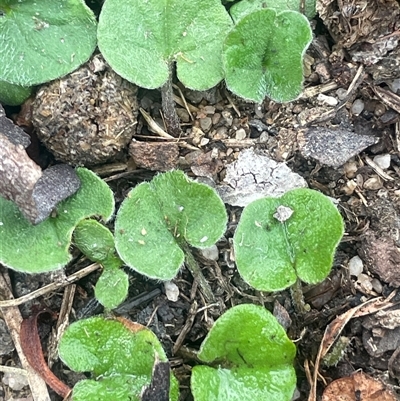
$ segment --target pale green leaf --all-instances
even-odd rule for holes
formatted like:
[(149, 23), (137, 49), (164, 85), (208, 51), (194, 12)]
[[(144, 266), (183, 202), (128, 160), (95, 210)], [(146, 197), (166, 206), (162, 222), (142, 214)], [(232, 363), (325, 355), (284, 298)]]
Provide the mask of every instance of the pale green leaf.
[[(124, 320), (105, 319), (101, 317), (94, 317), (76, 322), (69, 326), (62, 338), (59, 345), (59, 354), (64, 363), (77, 372), (91, 372), (94, 380), (79, 382), (74, 391), (74, 400), (89, 401), (104, 401), (113, 400), (124, 401), (139, 400), (140, 391), (144, 385), (150, 385), (153, 367), (157, 356), (160, 361), (168, 361), (165, 353), (156, 336), (148, 329), (141, 325)], [(178, 399), (177, 382), (175, 377), (171, 375), (170, 401)]]
[(130, 192), (118, 211), (115, 227), (115, 234), (116, 248), (119, 255), (128, 266), (149, 277), (164, 280), (170, 280), (176, 275), (184, 260), (184, 254), (178, 243), (184, 240), (192, 246), (200, 248), (205, 248), (214, 244), (224, 233), (227, 221), (226, 211), (223, 202), (212, 188), (206, 185), (192, 181), (182, 171), (172, 171), (157, 175), (151, 182), (140, 184)]
[(73, 230), (80, 220), (92, 216), (100, 216), (106, 221), (111, 217), (114, 209), (114, 200), (112, 192), (106, 183), (89, 170), (82, 168), (78, 168), (77, 173), (81, 181), (81, 187), (75, 194), (59, 204), (56, 209), (54, 217), (50, 217), (41, 223), (34, 226), (24, 217), (15, 204), (0, 197), (0, 263), (12, 269), (28, 273), (36, 273), (50, 271), (63, 267), (70, 261), (71, 257), (69, 250)]
[(105, 0), (99, 20), (98, 35), (99, 47), (106, 60), (117, 73), (126, 79), (142, 87), (151, 88), (161, 87), (167, 80), (172, 63), (176, 61), (178, 78), (187, 87), (199, 90), (205, 90), (217, 84), (223, 77), (221, 55), (223, 41), (227, 32), (232, 25), (231, 19), (219, 0), (148, 0), (144, 2), (140, 0)]
[(0, 5), (0, 10), (3, 15), (0, 18), (0, 80), (24, 86), (35, 85), (55, 79), (67, 74), (77, 68), (89, 59), (96, 46), (96, 21), (93, 13), (85, 4), (83, 0), (42, 0), (38, 1), (26, 0), (1, 0)]
[(105, 269), (98, 280), (95, 287), (95, 296), (98, 301), (106, 308), (111, 309), (115, 308), (123, 302), (127, 296), (128, 292), (129, 284), (129, 279), (127, 274), (123, 271), (119, 269)]
[(301, 93), (303, 80), (303, 56), (312, 39), (312, 33), (309, 22), (302, 14), (292, 11), (286, 11), (278, 14), (272, 9), (261, 9), (246, 16), (239, 21), (226, 37), (223, 54), (223, 60), (225, 71), (225, 80), (229, 89), (237, 95), (246, 99), (261, 103), (266, 96), (278, 102), (288, 102), (298, 97)]
[(79, 222), (75, 228), (73, 235), (73, 239), (74, 245), (78, 247), (83, 254), (93, 261), (101, 263), (115, 253), (115, 248), (114, 237), (108, 228), (95, 220), (91, 219), (86, 219)]
[[(318, 283), (327, 277), (332, 266), (334, 253), (344, 231), (344, 224), (339, 212), (330, 199), (316, 191), (308, 189), (296, 189), (288, 192), (280, 198), (265, 198), (254, 201), (244, 209), (234, 237), (234, 245), (237, 267), (243, 279), (256, 289), (264, 291), (277, 291), (287, 288), (296, 281), (297, 277), (308, 283)], [(288, 208), (294, 212), (286, 221), (280, 221), (277, 217), (282, 207)]]
[(201, 346), (198, 356), (201, 360), (212, 366), (195, 366), (192, 371), (191, 386), (195, 401), (206, 401), (213, 400), (217, 401), (232, 400), (252, 401), (256, 400), (289, 401), (293, 394), (296, 382), (296, 378), (293, 363), (296, 351), (295, 345), (290, 341), (282, 327), (270, 312), (259, 306), (248, 304), (243, 304), (232, 308), (223, 314), (215, 323)]

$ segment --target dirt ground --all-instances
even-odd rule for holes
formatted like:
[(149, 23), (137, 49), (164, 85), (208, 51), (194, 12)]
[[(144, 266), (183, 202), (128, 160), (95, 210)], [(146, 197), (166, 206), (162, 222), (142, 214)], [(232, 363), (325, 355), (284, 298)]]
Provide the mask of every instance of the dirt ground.
[[(229, 222), (225, 235), (217, 244), (217, 257), (194, 252), (216, 296), (215, 305), (206, 303), (185, 267), (173, 281), (179, 287), (179, 299), (175, 302), (169, 301), (162, 283), (145, 279), (129, 269), (130, 287), (128, 299), (114, 312), (148, 326), (156, 333), (168, 355), (174, 373), (181, 383), (181, 400), (190, 400), (189, 382), (191, 367), (196, 363), (194, 353), (215, 321), (228, 308), (241, 303), (252, 303), (265, 306), (286, 326), (289, 337), (296, 342), (297, 354), (295, 365), (298, 377), (296, 400), (312, 400), (312, 391), (320, 401), (325, 387), (334, 381), (361, 371), (383, 384), (383, 388), (366, 390), (361, 387), (376, 386), (363, 377), (351, 398), (339, 398), (345, 391), (332, 387), (325, 399), (378, 400), (400, 399), (400, 294), (398, 290), (400, 283), (400, 117), (400, 3), (394, 0), (323, 0), (318, 2), (318, 16), (312, 22), (314, 37), (305, 57), (305, 90), (299, 99), (285, 105), (266, 100), (260, 105), (248, 103), (232, 95), (222, 84), (202, 94), (176, 87), (177, 107), (183, 133), (178, 157), (173, 157), (175, 143), (151, 131), (148, 122), (140, 113), (134, 131), (134, 160), (125, 152), (107, 163), (92, 167), (113, 188), (118, 206), (132, 187), (160, 171), (173, 167), (182, 168), (191, 176), (218, 185), (224, 182), (228, 165), (234, 162), (243, 150), (253, 148), (258, 155), (267, 155), (278, 163), (284, 162), (292, 171), (305, 179), (309, 187), (320, 191), (335, 200), (345, 222), (345, 235), (337, 250), (333, 268), (329, 278), (317, 286), (303, 285), (303, 293), (310, 310), (304, 313), (294, 309), (290, 291), (268, 294), (255, 291), (241, 279), (236, 269), (232, 249), (232, 238), (243, 207), (228, 204)], [(94, 299), (93, 288), (100, 273), (96, 271), (77, 282), (70, 317), (71, 321), (102, 313), (102, 307)], [(30, 276), (3, 270), (3, 275), (9, 274), (15, 299), (58, 279), (58, 273)], [(58, 314), (65, 294), (63, 288), (22, 304), (20, 308), (23, 317), (29, 317), (34, 310), (46, 308)], [(329, 367), (321, 360), (316, 386), (311, 392), (317, 356), (324, 336), (328, 342), (339, 337), (344, 346)], [(0, 320), (0, 365), (18, 367), (20, 363), (5, 322)], [(139, 89), (138, 102), (162, 128), (161, 112), (160, 92)], [(29, 386), (13, 391), (4, 375), (0, 387), (0, 400), (30, 400)], [(83, 376), (71, 372), (54, 358), (53, 372), (71, 386)], [(48, 345), (55, 341), (50, 335), (55, 322), (41, 323), (43, 348), (46, 357), (51, 353)], [(64, 271), (67, 276), (90, 264), (74, 249), (74, 258)], [(53, 162), (53, 156), (38, 144), (32, 155), (44, 167)], [(11, 107), (5, 111), (24, 126), (30, 125), (29, 113)], [(52, 401), (61, 399), (49, 389)], [(155, 156), (150, 158), (148, 148), (142, 146), (151, 146)], [(356, 309), (369, 303), (371, 310)], [(160, 142), (164, 143), (162, 153), (157, 147)]]

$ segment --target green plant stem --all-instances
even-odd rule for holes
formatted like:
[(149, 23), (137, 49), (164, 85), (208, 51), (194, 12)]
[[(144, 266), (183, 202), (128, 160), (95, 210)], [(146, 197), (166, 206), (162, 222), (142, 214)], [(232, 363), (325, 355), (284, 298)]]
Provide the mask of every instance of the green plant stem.
[(215, 303), (215, 298), (211, 288), (209, 284), (203, 274), (199, 266), (192, 253), (188, 244), (183, 240), (179, 241), (179, 245), (183, 250), (185, 254), (185, 263), (194, 278), (200, 286), (200, 290), (204, 296), (205, 300), (209, 303)]
[(304, 314), (310, 311), (310, 307), (309, 305), (305, 303), (304, 298), (304, 294), (303, 294), (301, 281), (298, 278), (295, 283), (290, 287), (290, 289), (292, 300), (293, 305), (295, 309), (298, 313)]
[(167, 130), (168, 133), (175, 137), (180, 137), (181, 134), (180, 121), (175, 109), (175, 104), (173, 98), (172, 75), (172, 67), (170, 63), (169, 68), (169, 76), (167, 82), (161, 87), (162, 107), (164, 114), (164, 118)]

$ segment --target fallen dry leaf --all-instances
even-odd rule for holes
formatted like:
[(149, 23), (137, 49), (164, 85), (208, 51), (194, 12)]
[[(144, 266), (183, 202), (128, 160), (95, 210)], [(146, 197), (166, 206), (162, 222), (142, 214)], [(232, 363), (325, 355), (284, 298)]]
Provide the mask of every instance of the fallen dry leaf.
[(334, 381), (331, 384), (327, 386), (322, 397), (322, 401), (396, 401), (395, 396), (385, 388), (384, 384), (378, 380), (373, 378), (362, 372), (356, 372), (350, 376), (341, 378)]

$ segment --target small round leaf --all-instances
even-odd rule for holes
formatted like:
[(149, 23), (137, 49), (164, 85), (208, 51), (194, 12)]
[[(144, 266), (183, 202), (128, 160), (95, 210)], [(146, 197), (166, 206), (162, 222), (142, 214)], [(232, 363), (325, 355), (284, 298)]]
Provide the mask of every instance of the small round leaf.
[[(77, 372), (91, 372), (94, 380), (86, 380), (79, 382), (73, 392), (73, 399), (84, 401), (109, 401), (110, 399), (122, 401), (141, 401), (140, 394), (144, 386), (151, 384), (153, 367), (157, 359), (166, 363), (167, 358), (161, 345), (154, 333), (142, 325), (122, 319), (105, 319), (101, 317), (95, 317), (72, 323), (61, 339), (59, 346), (60, 358), (73, 370)], [(170, 401), (178, 400), (177, 382), (175, 377), (171, 374)]]
[(302, 14), (292, 11), (285, 11), (277, 14), (275, 10), (267, 8), (256, 11), (243, 17), (228, 34), (224, 42), (223, 59), (226, 84), (230, 90), (239, 96), (260, 103), (267, 96), (278, 102), (287, 102), (293, 100), (299, 96), (302, 90), (303, 74), (303, 56), (312, 39), (312, 33), (309, 22)]
[(227, 216), (224, 204), (214, 189), (206, 185), (192, 181), (182, 171), (172, 171), (157, 175), (151, 182), (140, 184), (130, 192), (118, 211), (115, 227), (115, 238), (117, 252), (126, 264), (140, 273), (152, 278), (163, 280), (169, 280), (175, 277), (184, 260), (184, 254), (178, 243), (183, 240), (195, 247), (204, 248), (211, 246), (222, 236), (226, 228)]
[(108, 228), (93, 219), (87, 219), (79, 222), (75, 228), (73, 235), (73, 241), (75, 246), (79, 248), (80, 251), (92, 261), (101, 263), (114, 254), (115, 250), (114, 237)]
[(172, 62), (176, 61), (178, 78), (187, 87), (199, 90), (205, 90), (217, 84), (223, 77), (221, 56), (223, 39), (232, 25), (231, 19), (219, 0), (203, 0), (199, 2), (191, 0), (148, 0), (144, 2), (140, 0), (105, 0), (99, 20), (98, 37), (99, 47), (106, 60), (117, 73), (126, 79), (140, 86), (147, 88), (155, 88), (160, 87), (167, 81)]
[(264, 291), (278, 291), (293, 285), (297, 278), (308, 283), (317, 283), (326, 278), (331, 269), (335, 250), (343, 235), (344, 229), (344, 224), (339, 212), (330, 199), (316, 191), (302, 188), (293, 190), (288, 192), (280, 198), (265, 198), (257, 200), (251, 203), (244, 209), (234, 237), (234, 245), (237, 267), (243, 279), (256, 289)]
[(0, 18), (0, 63), (0, 80), (24, 86), (32, 86), (58, 78), (71, 72), (89, 59), (96, 46), (96, 21), (93, 13), (82, 0), (45, 0), (35, 1), (3, 0), (0, 4), (0, 10), (2, 14)]
[(216, 367), (204, 366), (195, 366), (192, 371), (191, 386), (195, 401), (221, 400), (234, 399), (246, 401), (262, 400), (281, 401), (289, 401), (293, 394), (296, 382), (296, 377), (293, 365), (296, 349), (294, 344), (290, 341), (282, 327), (270, 312), (259, 306), (248, 304), (244, 304), (232, 308), (222, 315), (216, 322), (208, 334), (201, 347), (198, 356), (204, 362), (217, 365)]
[(15, 270), (30, 273), (37, 273), (49, 271), (61, 268), (67, 264), (71, 258), (69, 250), (73, 230), (80, 220), (96, 215), (100, 216), (106, 221), (111, 217), (114, 209), (114, 200), (112, 192), (106, 183), (88, 169), (78, 168), (77, 173), (81, 181), (81, 187), (74, 195), (59, 203), (56, 209), (54, 217), (49, 217), (41, 223), (34, 226), (24, 217), (15, 204), (0, 197), (0, 263)]
[(129, 281), (128, 275), (123, 271), (119, 269), (105, 269), (100, 277), (97, 282), (95, 288), (95, 296), (98, 301), (107, 309), (111, 309), (115, 308), (123, 302), (127, 296), (128, 293)]

